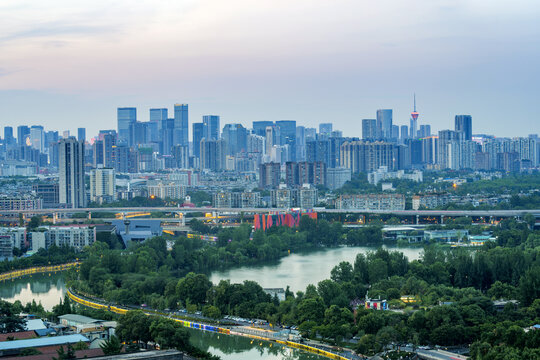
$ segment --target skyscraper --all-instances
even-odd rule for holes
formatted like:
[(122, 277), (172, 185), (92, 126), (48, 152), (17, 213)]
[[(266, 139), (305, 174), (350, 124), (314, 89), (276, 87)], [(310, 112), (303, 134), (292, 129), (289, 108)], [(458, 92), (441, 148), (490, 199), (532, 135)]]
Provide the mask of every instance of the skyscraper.
[(409, 138), (409, 129), (407, 125), (402, 125), (401, 128), (401, 140), (403, 141)]
[(362, 136), (363, 140), (371, 141), (376, 139), (377, 137), (377, 120), (375, 119), (363, 119), (362, 122)]
[(330, 137), (328, 136), (330, 136), (332, 132), (333, 124), (331, 123), (323, 123), (319, 124), (319, 134), (322, 136)]
[(296, 121), (292, 120), (280, 120), (275, 123), (279, 128), (280, 136), (279, 145), (286, 145), (289, 147), (288, 152), (290, 161), (296, 161)]
[(303, 126), (297, 126), (296, 131), (296, 161), (304, 161), (306, 157), (306, 144), (305, 127)]
[(97, 169), (92, 169), (90, 172), (90, 201), (99, 203), (110, 202), (114, 200), (116, 195), (115, 180), (115, 170), (111, 168), (99, 168)]
[(378, 130), (377, 138), (382, 139), (390, 139), (392, 136), (392, 127), (393, 123), (392, 116), (392, 109), (377, 109), (377, 115), (376, 119), (377, 123), (377, 132)]
[(272, 126), (275, 124), (271, 121), (253, 121), (253, 133), (256, 135), (262, 136), (266, 136), (266, 129), (268, 126)]
[(86, 206), (85, 176), (84, 167), (84, 143), (78, 141), (73, 137), (61, 139), (59, 143), (59, 200), (61, 204), (65, 204), (69, 207), (74, 208), (78, 208)]
[(231, 155), (233, 156), (241, 152), (246, 152), (247, 144), (247, 130), (240, 124), (226, 124), (223, 129), (222, 137), (226, 144), (227, 151), (227, 155)]
[(173, 139), (174, 145), (180, 145), (189, 146), (189, 136), (188, 108), (188, 104), (174, 104), (174, 134)]
[(464, 133), (464, 140), (472, 140), (472, 119), (471, 115), (456, 115), (455, 118), (455, 131), (463, 131)]
[(204, 115), (203, 117), (204, 131), (204, 137), (208, 140), (218, 140), (220, 137), (220, 117), (216, 115)]
[(163, 122), (167, 120), (168, 116), (168, 109), (166, 108), (153, 108), (149, 110), (150, 114), (150, 122), (157, 122), (159, 125), (159, 130), (163, 124)]
[(30, 133), (30, 129), (28, 126), (24, 125), (21, 125), (17, 127), (17, 144), (20, 146), (27, 145), (26, 140), (27, 137)]
[(193, 136), (193, 155), (197, 158), (201, 157), (200, 156), (200, 145), (201, 141), (204, 137), (204, 124), (202, 123), (194, 123), (192, 124), (193, 130), (192, 128)]
[(37, 150), (41, 153), (43, 153), (45, 148), (45, 135), (43, 126), (37, 125), (35, 125), (30, 127), (30, 141), (32, 148), (36, 149)]
[(128, 143), (130, 135), (130, 124), (137, 122), (137, 115), (135, 107), (127, 107), (123, 108), (117, 108), (118, 134), (118, 143)]
[(82, 141), (85, 142), (86, 140), (86, 129), (84, 128), (78, 128), (77, 131), (78, 136), (77, 137), (78, 141)]
[(15, 143), (15, 139), (13, 135), (13, 128), (10, 126), (5, 126), (4, 129), (4, 141), (7, 146), (12, 145)]

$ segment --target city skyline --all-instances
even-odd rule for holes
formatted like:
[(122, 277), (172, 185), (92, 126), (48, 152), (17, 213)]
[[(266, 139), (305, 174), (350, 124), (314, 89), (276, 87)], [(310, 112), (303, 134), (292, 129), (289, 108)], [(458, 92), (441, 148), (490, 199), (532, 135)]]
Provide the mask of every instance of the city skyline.
[[(540, 31), (536, 25), (540, 6), (532, 0), (515, 1), (509, 9), (503, 1), (432, 2), (418, 0), (404, 4), (388, 1), (372, 4), (344, 0), (331, 4), (325, 1), (261, 2), (247, 6), (241, 1), (222, 3), (218, 1), (142, 2), (136, 4), (118, 2), (113, 6), (103, 1), (80, 5), (60, 0), (44, 3), (34, 1), (7, 1), (0, 6), (0, 52), (0, 120), (13, 126), (21, 124), (42, 124), (50, 128), (69, 129), (75, 121), (93, 134), (114, 121), (117, 106), (137, 106), (146, 118), (147, 109), (180, 102), (190, 104), (190, 123), (207, 114), (219, 114), (223, 123), (240, 123), (246, 126), (255, 120), (293, 119), (310, 128), (330, 121), (345, 132), (361, 134), (361, 119), (374, 117), (375, 109), (394, 109), (394, 124), (408, 124), (413, 105), (412, 94), (416, 92), (420, 123), (430, 123), (434, 132), (447, 128), (455, 114), (472, 114), (477, 131), (490, 132), (497, 136), (514, 136), (539, 132), (538, 117), (533, 106), (539, 94), (540, 74), (538, 68)], [(507, 127), (509, 115), (514, 126)]]

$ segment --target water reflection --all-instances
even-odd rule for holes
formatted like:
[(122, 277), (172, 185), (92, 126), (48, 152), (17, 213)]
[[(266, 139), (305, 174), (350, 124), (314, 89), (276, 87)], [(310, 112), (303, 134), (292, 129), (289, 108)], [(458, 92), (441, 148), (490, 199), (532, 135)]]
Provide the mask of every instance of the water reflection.
[(284, 360), (288, 359), (301, 360), (321, 360), (326, 358), (313, 354), (308, 353), (295, 349), (286, 348), (278, 344), (236, 336), (230, 336), (219, 334), (198, 331), (193, 329), (188, 329), (191, 333), (191, 341), (193, 345), (219, 356), (224, 360), (233, 360), (267, 359)]
[[(254, 266), (247, 266), (239, 268), (222, 271), (213, 272), (209, 279), (216, 285), (221, 279), (230, 279), (232, 283), (240, 283), (246, 280), (250, 280), (258, 282), (264, 288), (285, 288), (288, 284), (293, 292), (304, 291), (308, 284), (312, 284), (316, 285), (319, 281), (329, 278), (332, 268), (343, 261), (347, 261), (353, 264), (358, 253), (366, 253), (377, 249), (373, 247), (341, 247), (294, 254), (283, 258), (276, 263)], [(424, 249), (420, 248), (408, 248), (384, 247), (388, 250), (402, 252), (411, 261), (419, 258)]]
[(65, 283), (60, 272), (51, 274), (35, 274), (31, 276), (0, 282), (0, 299), (12, 302), (18, 300), (25, 304), (34, 300), (38, 303), (41, 302), (45, 310), (52, 310), (53, 306), (57, 305), (64, 296), (66, 292)]

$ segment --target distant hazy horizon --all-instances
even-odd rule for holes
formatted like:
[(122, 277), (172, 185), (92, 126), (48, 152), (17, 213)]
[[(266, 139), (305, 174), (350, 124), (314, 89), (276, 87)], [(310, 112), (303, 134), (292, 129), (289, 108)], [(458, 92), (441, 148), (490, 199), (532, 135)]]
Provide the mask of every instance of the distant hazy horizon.
[(356, 0), (263, 0), (252, 2), (243, 0), (113, 1), (97, 0), (83, 4), (65, 0), (3, 0), (0, 6), (0, 126), (43, 125), (48, 129), (76, 131), (76, 127), (87, 127), (87, 137), (95, 136), (99, 129), (116, 128), (116, 107), (137, 106), (139, 120), (148, 121), (148, 108), (168, 107), (171, 115), (174, 103), (188, 103), (190, 107), (189, 123), (200, 122), (203, 114), (221, 115), (221, 123), (240, 123), (249, 128), (252, 121), (291, 119), (304, 126), (317, 127), (319, 123), (331, 122), (347, 136), (361, 136), (361, 119), (374, 118), (377, 108), (394, 109), (394, 125), (408, 125), (415, 92), (420, 124), (431, 124), (433, 133), (443, 129), (453, 129), (455, 114), (470, 114), (473, 118), (473, 133), (485, 133), (503, 137), (523, 136), (540, 132), (540, 117), (537, 110), (540, 93), (540, 2), (532, 0), (501, 1), (497, 0), (413, 0), (405, 2), (386, 0), (375, 2)]

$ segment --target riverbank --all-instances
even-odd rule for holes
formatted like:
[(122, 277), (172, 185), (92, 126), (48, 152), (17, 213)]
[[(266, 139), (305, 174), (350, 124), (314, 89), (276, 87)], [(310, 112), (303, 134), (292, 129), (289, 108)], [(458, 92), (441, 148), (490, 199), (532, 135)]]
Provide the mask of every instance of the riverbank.
[(81, 262), (72, 262), (58, 265), (34, 267), (7, 272), (0, 274), (0, 281), (10, 280), (34, 274), (47, 273), (62, 271), (68, 270), (72, 268), (80, 266)]
[[(351, 358), (345, 357), (335, 353), (309, 345), (309, 343), (305, 344), (289, 341), (285, 337), (280, 338), (279, 333), (274, 331), (262, 331), (257, 336), (256, 334), (233, 330), (233, 327), (221, 327), (215, 326), (201, 322), (194, 322), (185, 320), (176, 315), (168, 314), (152, 309), (147, 308), (143, 310), (146, 315), (158, 316), (170, 319), (180, 323), (184, 326), (193, 329), (217, 333), (225, 335), (236, 336), (240, 336), (272, 343), (276, 343), (288, 347), (303, 350), (315, 354), (323, 356), (330, 359), (339, 360), (350, 360)], [(95, 309), (103, 310), (122, 315), (125, 315), (130, 309), (121, 305), (109, 305), (102, 299), (89, 299), (75, 293), (70, 289), (68, 289), (68, 295), (71, 300), (81, 305)]]

